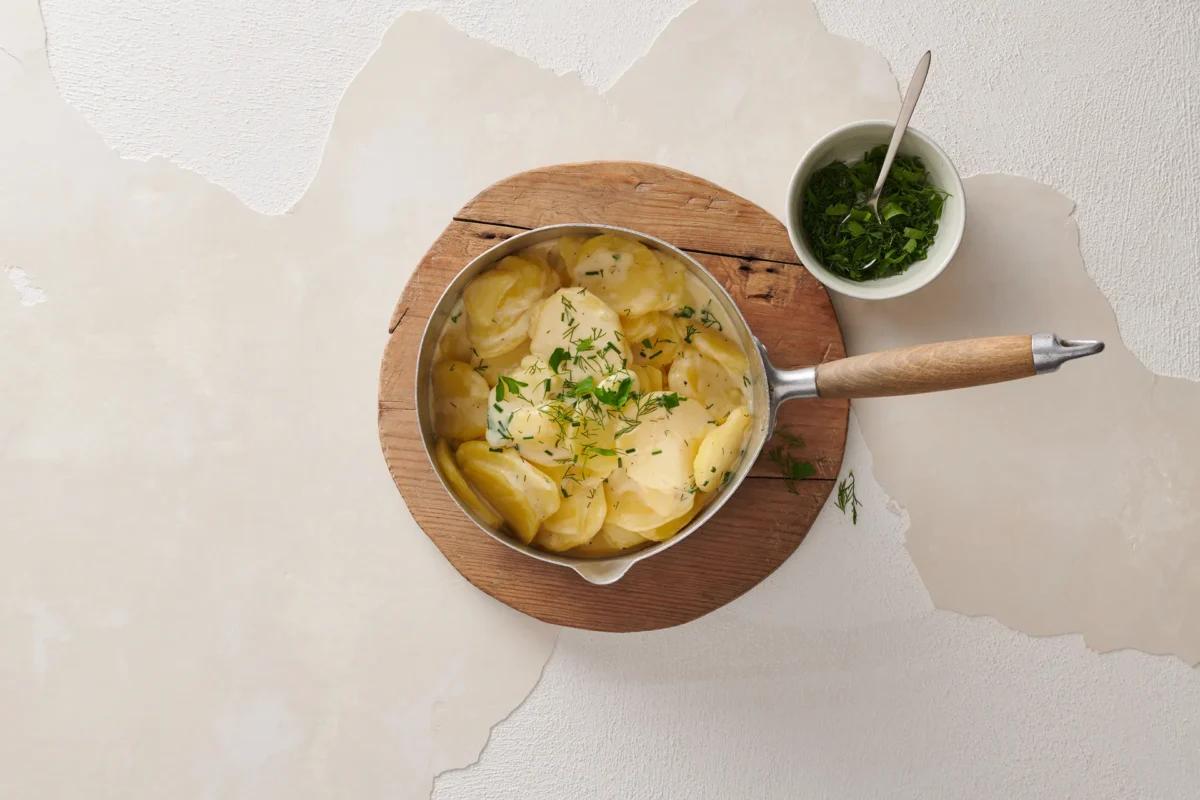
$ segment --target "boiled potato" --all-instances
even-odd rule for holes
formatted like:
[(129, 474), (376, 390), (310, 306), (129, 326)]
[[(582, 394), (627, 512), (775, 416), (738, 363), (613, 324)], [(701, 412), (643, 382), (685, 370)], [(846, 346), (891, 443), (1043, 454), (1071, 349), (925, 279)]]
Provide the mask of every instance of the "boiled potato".
[(539, 466), (554, 466), (571, 460), (573, 451), (563, 437), (560, 427), (554, 423), (551, 408), (547, 405), (525, 406), (516, 409), (507, 424), (507, 428), (511, 436), (511, 442), (523, 458)]
[(693, 463), (693, 471), (697, 487), (704, 492), (714, 491), (725, 483), (725, 477), (740, 459), (749, 427), (752, 419), (747, 408), (741, 405), (730, 412), (724, 422), (709, 431), (701, 443)]
[(558, 363), (558, 372), (566, 372), (580, 378), (587, 374), (604, 374), (619, 368), (628, 357), (628, 351), (624, 343), (619, 317), (602, 299), (582, 288), (560, 289), (539, 306), (531, 324), (530, 352), (549, 362), (557, 349), (569, 353), (571, 357)]
[(651, 541), (660, 542), (671, 538), (690, 523), (703, 507), (697, 500), (686, 513), (651, 530), (641, 532), (640, 535)]
[[(510, 446), (519, 441), (534, 441), (522, 439), (526, 436), (541, 437), (536, 429), (541, 423), (535, 418), (527, 416), (517, 421), (522, 430), (514, 433), (510, 428), (519, 410), (537, 405), (547, 418), (552, 418), (550, 401), (561, 389), (563, 377), (550, 370), (546, 363), (531, 354), (522, 359), (517, 368), (499, 376), (491, 392), (486, 410), (487, 440), (492, 447)], [(542, 437), (537, 441), (554, 443), (554, 439)]]
[(448, 484), (463, 503), (476, 513), (479, 518), (487, 525), (494, 528), (499, 528), (503, 522), (502, 518), (479, 497), (463, 476), (445, 439), (437, 439), (434, 450), (435, 460)]
[(434, 430), (440, 436), (460, 441), (479, 438), (485, 435), (487, 428), (487, 408), (489, 393), (487, 382), (469, 364), (459, 361), (446, 361), (434, 365), (432, 379), (434, 403)]
[(460, 302), (452, 312), (443, 330), (434, 359), (435, 362), (446, 361), (471, 361), (473, 357), (472, 350), (472, 345), (467, 334), (467, 327)]
[(562, 236), (556, 242), (556, 246), (550, 255), (550, 262), (559, 272), (564, 286), (573, 284), (572, 271), (578, 259), (579, 250), (587, 238), (583, 236)]
[(580, 479), (605, 478), (617, 467), (618, 458), (616, 454), (615, 429), (616, 421), (607, 417), (602, 420), (594, 420), (584, 417), (577, 427), (568, 427), (568, 444), (572, 451), (574, 459), (570, 472)]
[(641, 394), (660, 391), (664, 388), (664, 378), (661, 370), (653, 366), (638, 364), (630, 364), (629, 369), (636, 379), (637, 389)]
[(685, 265), (676, 258), (666, 253), (658, 253), (665, 275), (663, 309), (669, 311), (685, 304), (687, 295), (686, 279), (689, 274)]
[(535, 542), (549, 550), (556, 552), (563, 552), (588, 542), (595, 536), (603, 524), (607, 508), (604, 484), (597, 479), (586, 484), (564, 488), (569, 495), (562, 499), (558, 511), (545, 520)]
[(668, 374), (668, 387), (673, 391), (702, 405), (716, 421), (723, 420), (732, 409), (746, 404), (745, 385), (742, 379), (736, 378), (726, 369), (718, 363), (705, 357), (693, 349), (686, 349), (672, 364)]
[(638, 425), (616, 439), (616, 447), (622, 455), (625, 471), (632, 480), (647, 488), (674, 494), (686, 493), (692, 486), (692, 466), (699, 445), (711, 427), (711, 418), (699, 402), (692, 400), (681, 400), (673, 409), (664, 404), (667, 400), (674, 399), (673, 395), (652, 392), (639, 399), (640, 411), (637, 415)]
[(674, 318), (669, 314), (661, 312), (654, 312), (649, 314), (631, 318), (626, 322), (626, 330), (629, 346), (634, 355), (635, 363), (645, 364), (661, 369), (667, 367), (675, 358), (679, 351), (681, 338), (676, 328)]
[(639, 533), (622, 528), (606, 521), (598, 533), (588, 542), (573, 549), (570, 554), (591, 557), (608, 557), (647, 544), (648, 540)]
[(537, 302), (552, 292), (558, 283), (550, 267), (515, 256), (510, 256), (503, 259), (494, 267), (482, 273), (471, 281), (464, 291), (464, 308), (467, 321), (468, 335), (480, 358), (489, 358), (499, 356), (521, 345), (528, 336), (530, 320), (528, 313)]
[(497, 511), (521, 541), (527, 544), (533, 540), (543, 521), (558, 511), (560, 504), (559, 489), (550, 478), (523, 459), (512, 449), (493, 450), (483, 441), (469, 441), (460, 445), (456, 453), (456, 459), (464, 476), (473, 488)]
[(606, 520), (619, 527), (638, 532), (650, 531), (688, 512), (693, 505), (694, 497), (691, 492), (650, 488), (632, 479), (624, 469), (617, 469), (608, 477), (607, 492), (608, 509)]
[(720, 364), (739, 380), (746, 374), (748, 367), (748, 359), (739, 346), (721, 333), (711, 329), (702, 329), (692, 334), (691, 343), (702, 356)]
[(598, 296), (621, 315), (630, 316), (671, 308), (670, 288), (667, 282), (667, 275), (658, 256), (644, 245), (626, 237), (614, 234), (604, 234), (587, 240), (579, 249), (577, 261), (571, 272), (574, 283), (587, 289)]
[(521, 366), (524, 359), (530, 355), (528, 342), (523, 342), (520, 346), (506, 353), (490, 358), (485, 359), (475, 354), (469, 354), (468, 359), (474, 369), (482, 375), (490, 386), (494, 388), (501, 374), (513, 375)]

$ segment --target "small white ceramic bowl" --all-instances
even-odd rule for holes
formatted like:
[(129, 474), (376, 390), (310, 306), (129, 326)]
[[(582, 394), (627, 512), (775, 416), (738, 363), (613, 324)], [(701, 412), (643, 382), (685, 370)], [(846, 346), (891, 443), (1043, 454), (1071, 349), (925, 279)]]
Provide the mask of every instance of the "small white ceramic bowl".
[(898, 154), (921, 157), (934, 185), (948, 193), (939, 222), (937, 234), (926, 258), (913, 264), (902, 274), (876, 280), (861, 282), (850, 281), (828, 270), (812, 252), (801, 221), (805, 188), (812, 173), (835, 160), (851, 163), (860, 160), (865, 152), (878, 145), (888, 143), (894, 128), (894, 120), (870, 120), (851, 123), (834, 130), (816, 142), (801, 159), (790, 182), (787, 203), (787, 227), (792, 244), (803, 265), (828, 288), (849, 296), (872, 300), (894, 298), (913, 292), (931, 282), (946, 268), (961, 243), (965, 222), (965, 200), (962, 184), (956, 168), (943, 150), (926, 135), (911, 127), (906, 130)]

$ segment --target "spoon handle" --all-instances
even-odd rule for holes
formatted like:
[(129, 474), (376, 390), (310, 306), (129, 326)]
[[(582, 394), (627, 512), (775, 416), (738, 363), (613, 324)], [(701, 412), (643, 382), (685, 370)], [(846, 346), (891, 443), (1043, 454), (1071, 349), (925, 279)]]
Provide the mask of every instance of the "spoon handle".
[(870, 198), (875, 199), (879, 197), (901, 141), (910, 121), (922, 90), (931, 64), (931, 51), (926, 51), (917, 64), (905, 94), (893, 133), (875, 186)]

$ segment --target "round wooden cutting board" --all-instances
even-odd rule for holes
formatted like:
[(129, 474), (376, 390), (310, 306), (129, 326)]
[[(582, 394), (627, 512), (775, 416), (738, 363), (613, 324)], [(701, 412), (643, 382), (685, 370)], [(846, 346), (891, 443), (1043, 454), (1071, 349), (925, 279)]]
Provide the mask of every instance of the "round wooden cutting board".
[(487, 537), (462, 513), (437, 480), (421, 442), (414, 409), (416, 356), (427, 317), (446, 285), (476, 255), (519, 231), (555, 223), (604, 223), (631, 228), (661, 238), (692, 254), (726, 287), (779, 367), (811, 365), (845, 355), (841, 332), (826, 290), (797, 263), (784, 226), (761, 208), (701, 178), (658, 165), (626, 162), (598, 162), (552, 166), (517, 174), (483, 191), (459, 212), (421, 260), (395, 308), (381, 370), (378, 428), (387, 465), (415, 520), (451, 563), (474, 585), (517, 610), (554, 624), (604, 631), (636, 631), (663, 628), (691, 621), (741, 595), (776, 569), (799, 545), (827, 498), (840, 469), (848, 421), (848, 401), (813, 400), (789, 403), (781, 409), (779, 427), (804, 440), (792, 453), (816, 465), (816, 476), (790, 486), (767, 453), (782, 440), (773, 440), (734, 497), (705, 526), (674, 547), (635, 565), (623, 579), (607, 587), (589, 584), (569, 569), (527, 557)]

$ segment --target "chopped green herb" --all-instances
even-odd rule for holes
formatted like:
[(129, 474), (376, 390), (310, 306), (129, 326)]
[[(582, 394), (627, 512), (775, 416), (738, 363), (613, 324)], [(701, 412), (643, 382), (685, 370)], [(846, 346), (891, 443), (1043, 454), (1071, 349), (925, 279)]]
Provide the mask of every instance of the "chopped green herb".
[(593, 391), (594, 396), (602, 403), (609, 406), (617, 408), (624, 406), (630, 395), (632, 388), (632, 378), (626, 377), (621, 380), (616, 389), (608, 389), (601, 387), (596, 387)]
[(938, 230), (938, 224), (947, 194), (930, 183), (928, 174), (920, 158), (901, 155), (896, 158), (885, 182), (880, 204), (881, 222), (864, 204), (875, 184), (886, 150), (886, 146), (880, 145), (865, 153), (862, 160), (853, 164), (836, 161), (816, 171), (805, 188), (803, 225), (815, 255), (831, 271), (853, 281), (872, 280), (902, 273), (912, 264), (925, 258)]
[(562, 362), (569, 359), (570, 355), (569, 351), (561, 347), (556, 347), (548, 359), (548, 363), (553, 372), (557, 373)]
[(460, 311), (450, 317), (451, 323), (457, 323), (460, 317), (462, 312)]
[(855, 477), (852, 469), (839, 483), (836, 505), (844, 514), (849, 510), (852, 520), (852, 524), (857, 524), (857, 508), (863, 504), (858, 499), (856, 495)]
[(709, 306), (711, 303), (711, 299), (700, 312), (700, 321), (707, 327), (716, 327), (718, 331), (723, 330), (723, 326), (710, 311)]
[(775, 435), (785, 442), (768, 450), (768, 456), (780, 469), (784, 477), (788, 490), (794, 494), (799, 494), (798, 481), (813, 477), (817, 473), (813, 463), (798, 458), (791, 452), (792, 448), (804, 448), (804, 440), (782, 428)]
[(657, 455), (662, 453), (662, 449), (655, 449), (651, 451), (651, 455)]
[(595, 388), (595, 382), (593, 376), (588, 375), (581, 381), (575, 384), (571, 392), (574, 397), (581, 397), (592, 393)]

